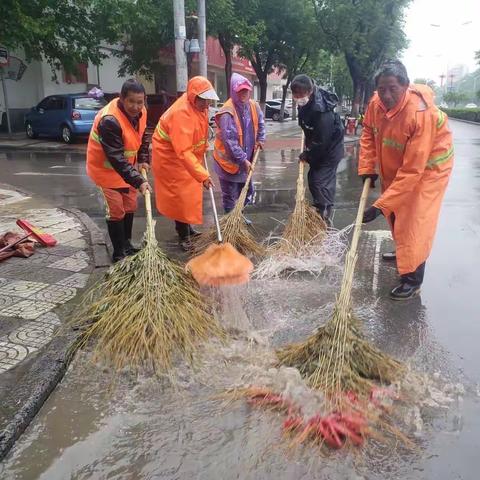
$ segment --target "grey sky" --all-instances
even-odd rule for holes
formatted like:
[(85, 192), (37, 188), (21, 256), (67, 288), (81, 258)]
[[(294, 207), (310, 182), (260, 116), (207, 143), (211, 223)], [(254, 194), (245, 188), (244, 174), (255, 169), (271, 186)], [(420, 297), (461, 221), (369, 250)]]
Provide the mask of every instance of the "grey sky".
[[(411, 80), (418, 77), (429, 78), (440, 84), (439, 76), (446, 73), (447, 69), (459, 64), (466, 64), (471, 72), (476, 68), (473, 57), (476, 50), (480, 50), (480, 0), (413, 0), (412, 4), (406, 15), (406, 32), (410, 42), (410, 46), (403, 56)], [(437, 28), (431, 24), (439, 25)]]

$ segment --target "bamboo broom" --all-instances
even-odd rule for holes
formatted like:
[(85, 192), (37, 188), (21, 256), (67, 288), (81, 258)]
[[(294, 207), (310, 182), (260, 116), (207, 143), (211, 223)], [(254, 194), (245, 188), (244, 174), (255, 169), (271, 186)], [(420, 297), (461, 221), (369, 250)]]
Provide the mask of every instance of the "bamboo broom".
[(87, 295), (72, 323), (83, 332), (76, 347), (83, 347), (93, 339), (95, 343), (93, 359), (107, 362), (115, 371), (129, 366), (135, 370), (143, 366), (152, 367), (158, 372), (169, 370), (177, 353), (192, 363), (199, 343), (212, 336), (223, 336), (223, 332), (210, 313), (210, 309), (201, 296), (197, 284), (181, 265), (169, 259), (158, 245), (155, 235), (150, 192), (146, 191), (145, 198), (147, 228), (144, 237), (145, 245), (143, 249), (113, 266), (102, 280), (93, 287)]
[(351, 297), (353, 278), (357, 257), (357, 248), (359, 240), (363, 215), (370, 185), (370, 179), (366, 179), (364, 185), (356, 220), (351, 246), (346, 258), (342, 283), (332, 318), (313, 335), (305, 341), (285, 347), (277, 352), (280, 364), (297, 368), (313, 389), (319, 389), (326, 393), (336, 403), (340, 403), (346, 392), (354, 392), (360, 395), (368, 395), (377, 383), (390, 383), (397, 379), (405, 370), (403, 364), (387, 355), (369, 343), (362, 335), (358, 321), (353, 316), (351, 306)]
[[(280, 253), (286, 255), (298, 255), (306, 245), (310, 245), (314, 242), (321, 242), (326, 234), (326, 224), (315, 208), (308, 204), (305, 196), (304, 173), (304, 162), (300, 160), (296, 188), (295, 207), (293, 212), (287, 222), (285, 229), (279, 242), (274, 245), (271, 249), (272, 253)], [(305, 138), (302, 133), (301, 146), (301, 152), (304, 151)]]
[[(220, 219), (220, 226), (222, 233), (224, 242), (230, 244), (241, 253), (248, 256), (262, 256), (265, 252), (265, 248), (255, 240), (251, 232), (246, 225), (243, 215), (243, 211), (253, 173), (261, 150), (257, 148), (253, 156), (251, 167), (244, 186), (233, 210)], [(194, 248), (195, 256), (205, 251), (210, 244), (217, 242), (217, 233), (216, 228), (212, 228), (194, 239)]]

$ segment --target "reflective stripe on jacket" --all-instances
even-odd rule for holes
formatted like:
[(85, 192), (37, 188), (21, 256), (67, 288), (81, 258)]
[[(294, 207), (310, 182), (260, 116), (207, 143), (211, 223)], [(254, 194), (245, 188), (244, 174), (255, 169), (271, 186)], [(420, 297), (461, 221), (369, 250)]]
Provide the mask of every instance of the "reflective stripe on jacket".
[[(235, 174), (238, 173), (240, 166), (231, 159), (222, 139), (222, 134), (219, 123), (219, 119), (221, 115), (228, 114), (233, 117), (239, 137), (239, 143), (242, 148), (244, 147), (243, 135), (244, 135), (239, 117), (234, 105), (232, 99), (229, 99), (215, 116), (215, 120), (217, 124), (217, 129), (214, 147), (214, 160), (220, 165), (222, 169), (231, 174)], [(250, 99), (250, 109), (254, 130), (254, 137), (256, 140), (259, 127), (259, 117), (256, 102)]]
[(130, 185), (126, 183), (118, 173), (114, 170), (107, 157), (102, 146), (100, 136), (98, 132), (98, 125), (102, 118), (108, 115), (115, 117), (121, 127), (125, 158), (131, 165), (135, 164), (138, 151), (142, 144), (142, 140), (146, 127), (147, 113), (144, 107), (140, 117), (137, 131), (126, 116), (120, 109), (118, 105), (118, 99), (114, 99), (97, 113), (93, 125), (88, 141), (86, 169), (88, 175), (96, 185), (106, 188), (128, 188)]
[[(435, 106), (431, 89), (424, 85), (411, 85), (397, 106), (387, 112), (377, 93), (370, 102), (364, 119), (362, 135), (360, 142), (359, 171), (360, 175), (378, 172), (382, 185), (382, 196), (373, 204), (381, 210), (390, 224), (396, 245), (397, 265), (400, 275), (411, 273), (428, 258), (432, 247), (443, 198), (453, 166), (454, 153), (451, 133), (448, 126), (447, 116)], [(395, 222), (391, 223), (391, 213), (395, 218)]]

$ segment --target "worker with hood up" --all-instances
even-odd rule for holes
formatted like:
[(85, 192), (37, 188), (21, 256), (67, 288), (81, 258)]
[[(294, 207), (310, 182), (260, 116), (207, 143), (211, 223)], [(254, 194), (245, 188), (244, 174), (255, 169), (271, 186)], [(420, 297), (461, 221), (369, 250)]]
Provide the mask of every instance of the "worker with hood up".
[[(214, 152), (214, 167), (219, 179), (222, 192), (222, 202), (225, 213), (230, 212), (234, 207), (246, 182), (255, 148), (262, 148), (265, 141), (265, 126), (263, 114), (257, 102), (251, 99), (252, 85), (250, 81), (237, 73), (232, 73), (230, 85), (230, 97), (215, 117), (217, 129)], [(254, 195), (253, 185), (250, 181), (246, 204), (251, 203)], [(252, 223), (248, 219), (246, 223)]]
[(188, 83), (187, 90), (160, 118), (152, 138), (152, 165), (156, 204), (159, 213), (175, 221), (180, 246), (187, 251), (191, 250), (191, 237), (199, 234), (192, 228), (192, 224), (203, 224), (203, 199), (202, 188), (212, 188), (213, 184), (204, 163), (204, 156), (208, 146), (208, 108), (211, 100), (219, 100), (211, 83), (202, 76), (192, 77)]
[(383, 254), (383, 260), (396, 261), (401, 283), (391, 290), (390, 297), (394, 300), (407, 300), (418, 295), (424, 278), (425, 264), (432, 247), (442, 202), (453, 166), (453, 145), (446, 114), (436, 107), (432, 90), (427, 85), (411, 85), (404, 65), (396, 59), (387, 62), (380, 68), (375, 77), (376, 91), (369, 104), (363, 123), (363, 130), (360, 142), (359, 175), (364, 179), (371, 178), (373, 182), (380, 176), (382, 194), (364, 214), (363, 222), (370, 222), (383, 213), (390, 226), (397, 252)]

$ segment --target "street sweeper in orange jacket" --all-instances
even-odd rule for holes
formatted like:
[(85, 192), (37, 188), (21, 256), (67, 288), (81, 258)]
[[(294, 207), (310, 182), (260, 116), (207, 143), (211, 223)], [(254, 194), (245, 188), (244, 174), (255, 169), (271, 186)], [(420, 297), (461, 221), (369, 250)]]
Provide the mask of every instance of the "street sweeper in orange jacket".
[(88, 175), (101, 190), (106, 204), (106, 218), (109, 235), (113, 246), (113, 262), (117, 262), (126, 256), (135, 254), (139, 250), (131, 244), (134, 214), (137, 209), (137, 189), (143, 194), (151, 188), (140, 172), (142, 168), (149, 169), (149, 142), (145, 133), (147, 116), (145, 105), (145, 91), (143, 85), (134, 79), (128, 79), (122, 86), (120, 98), (113, 100), (97, 113), (88, 141), (86, 170)]
[(203, 224), (203, 187), (209, 189), (213, 184), (209, 174), (204, 165), (204, 156), (208, 146), (208, 108), (211, 100), (219, 100), (211, 83), (205, 77), (197, 76), (188, 81), (187, 91), (161, 117), (153, 135), (152, 169), (154, 176), (156, 205), (159, 213), (175, 221), (180, 246), (185, 250), (191, 250), (190, 237), (197, 234), (191, 224)]
[(359, 175), (365, 179), (369, 177), (373, 182), (380, 176), (382, 194), (365, 213), (363, 221), (370, 222), (382, 213), (389, 223), (396, 246), (396, 253), (384, 254), (384, 260), (396, 260), (401, 283), (391, 291), (390, 295), (393, 300), (406, 300), (419, 294), (424, 275), (426, 261), (431, 251), (443, 199), (452, 169), (454, 156), (451, 133), (448, 127), (447, 116), (435, 106), (433, 91), (427, 85), (411, 85), (405, 68), (397, 59), (385, 63), (375, 76), (377, 90), (369, 104), (363, 123), (363, 130), (360, 142)]

